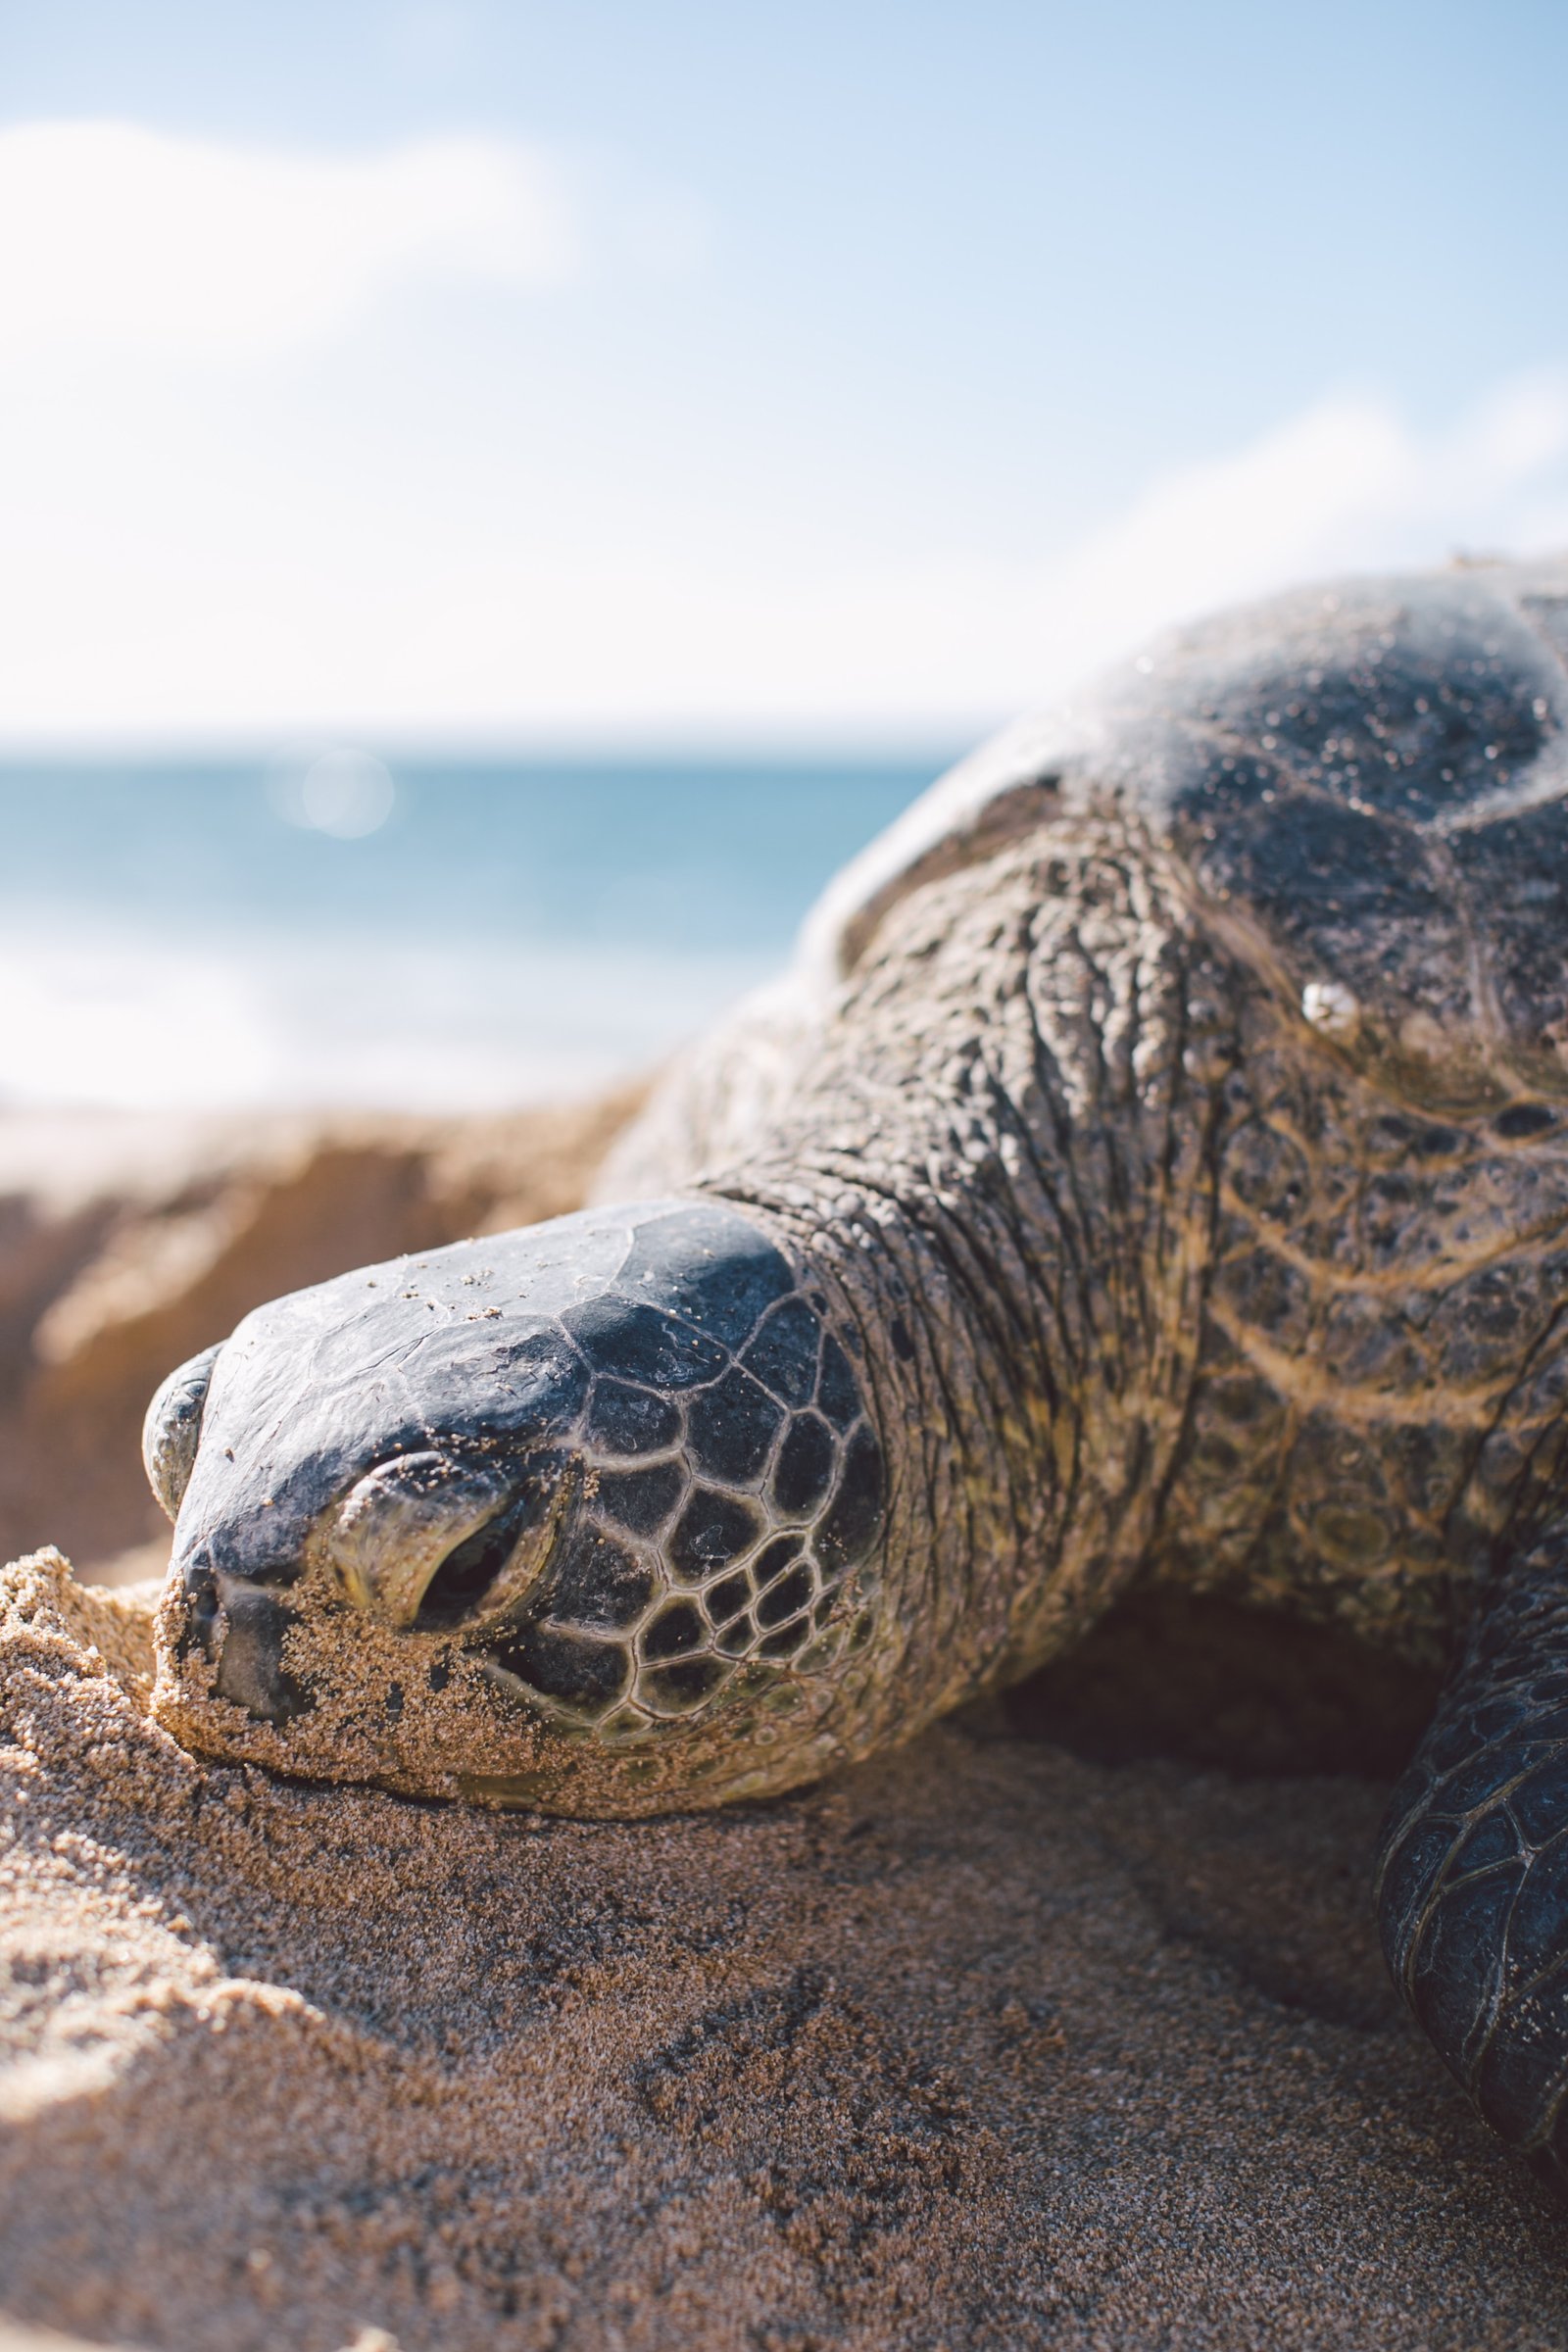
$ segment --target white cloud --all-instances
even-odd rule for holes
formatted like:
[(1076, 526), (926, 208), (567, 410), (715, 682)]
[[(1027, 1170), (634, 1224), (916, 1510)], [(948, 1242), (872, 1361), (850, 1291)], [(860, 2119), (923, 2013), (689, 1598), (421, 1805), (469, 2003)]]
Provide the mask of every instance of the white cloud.
[(1425, 435), (1379, 401), (1327, 401), (1234, 454), (1172, 473), (1080, 544), (1038, 565), (947, 555), (915, 566), (773, 568), (766, 557), (694, 562), (647, 545), (590, 557), (562, 537), (543, 545), (515, 511), (406, 531), (395, 500), (379, 514), (364, 502), (332, 514), (309, 478), (264, 477), (202, 518), (214, 488), (200, 466), (154, 476), (127, 518), (122, 478), (148, 463), (142, 440), (107, 444), (71, 513), (55, 498), (29, 510), (21, 475), (0, 492), (12, 519), (0, 561), (0, 733), (22, 736), (341, 729), (370, 740), (406, 732), (507, 735), (530, 730), (975, 728), (1040, 700), (1167, 622), (1210, 606), (1341, 569), (1440, 563), (1457, 550), (1530, 553), (1568, 541), (1568, 376), (1503, 385), (1452, 428)]
[(181, 361), (241, 361), (305, 343), (340, 327), (400, 280), (458, 273), (521, 286), (549, 284), (571, 274), (578, 261), (573, 212), (557, 167), (516, 144), (470, 135), (422, 139), (368, 156), (314, 156), (165, 135), (130, 122), (67, 121), (24, 123), (0, 131), (0, 366), (56, 352), (132, 352)]
[[(910, 563), (848, 552), (835, 498), (847, 452), (824, 446), (818, 497), (774, 487), (765, 426), (708, 460), (702, 417), (645, 410), (637, 335), (651, 332), (646, 260), (615, 264), (633, 226), (662, 220), (650, 190), (616, 189), (612, 158), (564, 195), (559, 169), (519, 147), (463, 135), (359, 157), (280, 155), (166, 137), (128, 124), (58, 123), (0, 130), (0, 739), (318, 735), (390, 744), (402, 733), (513, 736), (533, 732), (969, 731), (1041, 700), (1169, 620), (1336, 569), (1439, 563), (1455, 550), (1531, 552), (1568, 541), (1568, 368), (1503, 382), (1446, 427), (1420, 425), (1373, 395), (1320, 399), (1250, 443), (1157, 478), (1079, 542), (1023, 562), (949, 541)], [(440, 338), (402, 294), (433, 274), (534, 287), (573, 271), (583, 191), (594, 207), (595, 301), (609, 305), (615, 358), (582, 398), (581, 354), (545, 341), (553, 311), (513, 303), (448, 306)], [(682, 490), (637, 507), (637, 487), (664, 475)], [(315, 343), (300, 365), (279, 371), (274, 355)], [(353, 327), (380, 300), (377, 335)]]
[[(199, 608), (170, 577), (143, 607), (110, 582), (91, 640), (100, 650), (99, 690), (130, 725), (220, 729), (226, 720), (348, 727), (357, 733), (746, 728), (793, 724), (805, 729), (976, 729), (1054, 693), (1167, 623), (1216, 605), (1338, 570), (1439, 564), (1457, 551), (1535, 553), (1568, 541), (1568, 376), (1503, 385), (1450, 429), (1424, 435), (1379, 401), (1325, 401), (1234, 454), (1170, 474), (1078, 545), (1035, 565), (949, 554), (916, 565), (774, 567), (767, 557), (695, 564), (675, 551), (638, 546), (590, 559), (569, 544), (531, 544), (525, 520), (485, 533), (425, 538), (415, 563), (398, 564), (389, 543), (312, 540), (309, 564), (279, 550), (261, 568), (230, 557)], [(82, 677), (74, 645), (54, 693)], [(78, 613), (83, 584), (75, 566), (69, 591)]]
[(1440, 562), (1456, 553), (1536, 553), (1568, 536), (1568, 371), (1553, 371), (1501, 383), (1448, 429), (1423, 433), (1409, 426), (1389, 403), (1368, 398), (1325, 400), (1237, 453), (1173, 473), (1040, 579), (1032, 605), (1044, 633), (1058, 648), (1051, 667), (1074, 669), (1086, 657), (1100, 659), (1173, 619), (1321, 572)]

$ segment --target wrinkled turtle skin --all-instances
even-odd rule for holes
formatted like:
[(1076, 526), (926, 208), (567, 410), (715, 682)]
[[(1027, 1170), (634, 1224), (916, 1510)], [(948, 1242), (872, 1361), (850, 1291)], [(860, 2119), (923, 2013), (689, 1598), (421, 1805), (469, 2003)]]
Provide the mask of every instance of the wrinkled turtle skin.
[(161, 1627), (159, 1716), (191, 1745), (303, 1774), (588, 1814), (632, 1814), (778, 1790), (891, 1741), (1061, 1650), (1136, 1580), (1164, 1580), (1325, 1621), (1451, 1673), (1437, 1717), (1392, 1805), (1378, 1874), (1384, 1944), (1407, 2001), (1495, 2128), (1561, 2182), (1568, 2171), (1568, 563), (1354, 582), (1291, 596), (1176, 634), (1055, 716), (1016, 728), (942, 781), (835, 885), (808, 927), (793, 976), (686, 1059), (623, 1148), (610, 1187), (634, 1200), (352, 1274), (267, 1306), (165, 1385), (148, 1415), (148, 1469), (177, 1528)]

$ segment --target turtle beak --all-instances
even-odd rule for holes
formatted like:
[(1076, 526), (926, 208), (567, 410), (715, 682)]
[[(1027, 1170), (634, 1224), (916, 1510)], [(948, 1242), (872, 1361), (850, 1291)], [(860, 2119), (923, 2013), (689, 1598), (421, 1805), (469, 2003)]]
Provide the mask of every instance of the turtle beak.
[(259, 1720), (279, 1725), (308, 1710), (312, 1703), (308, 1690), (284, 1667), (284, 1642), (298, 1616), (286, 1595), (293, 1569), (243, 1577), (216, 1568), (205, 1547), (184, 1561), (178, 1582), (184, 1616), (174, 1650), (177, 1660), (196, 1654), (214, 1666), (216, 1691)]

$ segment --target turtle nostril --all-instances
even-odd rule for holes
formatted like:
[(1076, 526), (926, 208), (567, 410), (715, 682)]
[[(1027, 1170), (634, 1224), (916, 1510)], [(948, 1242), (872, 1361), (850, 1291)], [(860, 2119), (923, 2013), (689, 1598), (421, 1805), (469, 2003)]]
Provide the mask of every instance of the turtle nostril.
[(511, 1559), (519, 1534), (516, 1510), (503, 1513), (468, 1536), (449, 1552), (424, 1590), (414, 1623), (417, 1630), (449, 1627), (462, 1621), (481, 1603)]
[(182, 1662), (194, 1653), (210, 1661), (214, 1654), (220, 1606), (216, 1575), (211, 1565), (205, 1561), (187, 1563), (183, 1571), (181, 1584), (185, 1604), (185, 1617), (176, 1641), (176, 1657)]

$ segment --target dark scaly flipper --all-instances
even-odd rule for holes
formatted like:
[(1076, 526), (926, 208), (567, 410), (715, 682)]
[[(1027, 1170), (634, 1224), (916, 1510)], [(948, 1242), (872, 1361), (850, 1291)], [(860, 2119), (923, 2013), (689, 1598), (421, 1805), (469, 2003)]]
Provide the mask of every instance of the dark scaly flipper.
[(1499, 1577), (1413, 1763), (1394, 1792), (1381, 1842), (1377, 1893), (1382, 1942), (1396, 1982), (1444, 2060), (1501, 2137), (1560, 2191), (1568, 2195), (1568, 1521), (1559, 1521), (1548, 1536)]

